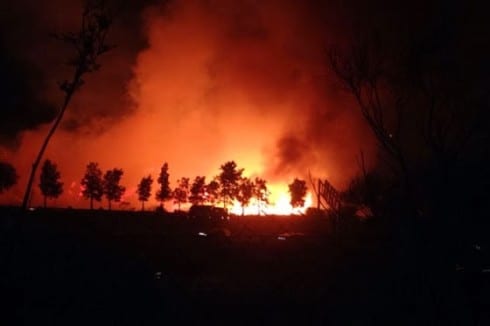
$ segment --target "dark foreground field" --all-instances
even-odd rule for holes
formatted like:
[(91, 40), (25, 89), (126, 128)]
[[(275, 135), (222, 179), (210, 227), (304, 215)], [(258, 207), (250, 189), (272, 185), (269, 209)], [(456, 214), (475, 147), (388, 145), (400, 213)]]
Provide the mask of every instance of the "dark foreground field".
[[(218, 222), (188, 220), (185, 216), (161, 215), (149, 213), (60, 210), (36, 211), (23, 214), (13, 209), (2, 209), (0, 241), (0, 283), (3, 325), (119, 325), (208, 324), (255, 325), (269, 324), (324, 325), (411, 325), (446, 324), (447, 320), (459, 325), (471, 323), (477, 314), (481, 325), (488, 320), (487, 309), (488, 278), (478, 280), (478, 292), (464, 273), (454, 273), (450, 304), (438, 304), (446, 297), (433, 294), (430, 277), (413, 277), (411, 271), (424, 269), (422, 265), (415, 268), (405, 261), (393, 234), (373, 222), (354, 224), (334, 234), (327, 219), (299, 217), (247, 217)], [(453, 307), (445, 312), (437, 307)]]

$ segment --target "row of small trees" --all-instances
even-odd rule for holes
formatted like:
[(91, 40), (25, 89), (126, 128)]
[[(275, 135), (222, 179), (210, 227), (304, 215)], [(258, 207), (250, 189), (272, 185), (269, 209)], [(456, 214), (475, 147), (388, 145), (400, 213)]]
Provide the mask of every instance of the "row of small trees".
[[(107, 199), (109, 209), (111, 209), (111, 205), (113, 201), (119, 202), (125, 191), (125, 187), (119, 184), (124, 170), (115, 168), (107, 171), (103, 176), (97, 163), (92, 162), (87, 165), (86, 172), (81, 182), (83, 197), (90, 199), (90, 208), (93, 209), (93, 200), (100, 201), (104, 195)], [(58, 198), (63, 192), (63, 184), (60, 180), (61, 176), (59, 171), (57, 165), (48, 159), (44, 161), (41, 172), (39, 187), (44, 198), (44, 207), (47, 207), (47, 198)]]
[(82, 191), (82, 195), (86, 198), (90, 200), (90, 209), (93, 209), (93, 200), (100, 201), (104, 195), (108, 201), (108, 207), (110, 211), (113, 202), (119, 202), (124, 194), (126, 189), (123, 185), (119, 185), (123, 174), (123, 169), (115, 168), (106, 171), (104, 175), (96, 162), (91, 162), (87, 165), (85, 175), (81, 181)]
[[(82, 193), (84, 197), (90, 199), (90, 208), (93, 209), (93, 200), (100, 201), (104, 195), (108, 201), (109, 208), (110, 210), (112, 201), (119, 202), (125, 191), (125, 187), (119, 184), (123, 173), (122, 169), (116, 169), (109, 170), (103, 175), (97, 164), (92, 162), (87, 165), (86, 172), (81, 182), (83, 190)], [(47, 158), (43, 164), (38, 185), (43, 197), (43, 205), (47, 208), (47, 199), (57, 199), (63, 192), (63, 182), (60, 181), (61, 175), (56, 164)], [(17, 183), (18, 177), (15, 168), (9, 163), (0, 162), (0, 193), (10, 188)]]
[[(226, 210), (235, 200), (239, 202), (244, 210), (255, 199), (259, 215), (269, 203), (270, 192), (267, 186), (267, 181), (259, 177), (251, 178), (243, 176), (244, 168), (238, 168), (234, 161), (230, 161), (221, 165), (219, 174), (207, 182), (206, 176), (197, 176), (192, 180), (184, 177), (177, 180), (175, 188), (170, 188), (168, 163), (163, 163), (157, 180), (158, 188), (155, 194), (155, 199), (159, 202), (162, 209), (165, 202), (172, 201), (180, 209), (183, 204), (190, 203), (194, 205), (202, 205), (206, 203), (213, 205), (221, 203)], [(108, 202), (108, 208), (112, 209), (112, 202), (120, 202), (127, 188), (120, 184), (124, 171), (119, 168), (114, 168), (103, 173), (98, 164), (91, 161), (86, 167), (85, 173), (81, 181), (83, 197), (90, 200), (90, 208), (93, 209), (94, 200), (100, 202), (104, 196)], [(40, 177), (39, 187), (44, 198), (44, 207), (47, 207), (47, 199), (56, 199), (63, 193), (63, 184), (60, 180), (61, 176), (56, 164), (49, 159), (44, 161)], [(304, 205), (307, 192), (306, 182), (296, 178), (289, 186), (289, 191), (291, 195), (291, 206), (300, 207)], [(137, 195), (144, 211), (145, 203), (151, 198), (153, 181), (151, 174), (142, 178), (137, 187)], [(10, 165), (1, 166), (5, 176), (5, 182), (1, 183), (0, 191), (7, 189), (17, 181), (17, 176), (14, 168)]]
[[(253, 198), (256, 200), (259, 212), (269, 203), (269, 191), (265, 180), (257, 177), (253, 179), (242, 176), (244, 169), (239, 169), (234, 161), (230, 161), (220, 166), (220, 174), (208, 182), (205, 176), (196, 176), (192, 182), (189, 178), (178, 178), (176, 187), (172, 190), (169, 183), (168, 163), (164, 163), (161, 169), (159, 177), (157, 180), (159, 187), (155, 196), (162, 207), (164, 202), (172, 200), (177, 204), (179, 211), (182, 204), (189, 203), (196, 205), (200, 205), (207, 203), (214, 205), (221, 202), (226, 209), (235, 199), (244, 207), (248, 206)], [(151, 176), (143, 177), (138, 187), (138, 195), (142, 205), (150, 198), (151, 186), (152, 181)]]
[[(39, 187), (44, 197), (44, 207), (46, 207), (48, 198), (57, 198), (63, 191), (63, 184), (60, 180), (60, 174), (55, 164), (49, 160), (46, 160), (43, 165), (40, 180)], [(14, 166), (6, 162), (0, 162), (0, 193), (4, 192), (16, 184), (18, 180), (18, 176)]]
[[(159, 201), (162, 208), (165, 201), (173, 200), (180, 210), (181, 205), (189, 202), (194, 205), (200, 205), (207, 203), (214, 205), (218, 203), (222, 203), (225, 209), (236, 200), (241, 204), (243, 214), (245, 207), (250, 205), (253, 198), (257, 204), (258, 214), (260, 214), (269, 202), (269, 197), (270, 193), (267, 186), (267, 181), (258, 177), (252, 179), (242, 175), (244, 170), (243, 168), (238, 168), (234, 161), (229, 161), (220, 166), (220, 173), (208, 182), (205, 176), (196, 176), (192, 182), (189, 178), (178, 178), (176, 187), (172, 190), (170, 186), (169, 179), (168, 164), (164, 162), (157, 180), (159, 187), (156, 193), (155, 198)], [(307, 192), (306, 182), (303, 180), (296, 179), (289, 185), (289, 189), (291, 196), (291, 205), (294, 207), (300, 207), (304, 205)], [(142, 209), (144, 209), (144, 204), (151, 196), (151, 188), (153, 181), (151, 175), (142, 178), (138, 186), (138, 198), (142, 203)]]

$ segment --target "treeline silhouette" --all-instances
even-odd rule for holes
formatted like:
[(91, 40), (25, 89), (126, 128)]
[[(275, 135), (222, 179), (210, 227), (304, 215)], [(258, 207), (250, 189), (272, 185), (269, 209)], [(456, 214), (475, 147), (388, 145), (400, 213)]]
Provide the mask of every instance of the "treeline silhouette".
[[(263, 214), (269, 202), (270, 193), (266, 180), (259, 177), (251, 178), (243, 176), (244, 169), (238, 167), (234, 161), (228, 161), (220, 166), (220, 173), (207, 182), (206, 176), (197, 176), (192, 180), (186, 176), (177, 180), (175, 187), (171, 188), (169, 178), (169, 166), (166, 161), (162, 166), (157, 181), (157, 187), (154, 197), (161, 205), (156, 209), (163, 210), (165, 202), (171, 202), (176, 205), (179, 212), (183, 204), (200, 205), (208, 204), (213, 206), (221, 204), (226, 211), (235, 200), (242, 206), (242, 216), (246, 207), (251, 206), (252, 200), (257, 208), (257, 215)], [(94, 208), (94, 201), (101, 202), (104, 197), (107, 201), (107, 208), (111, 211), (113, 202), (120, 203), (126, 191), (126, 187), (120, 184), (125, 171), (120, 168), (113, 168), (103, 173), (97, 162), (91, 162), (86, 165), (86, 170), (80, 183), (82, 196), (89, 200), (90, 209)], [(39, 187), (43, 197), (43, 205), (46, 209), (48, 199), (57, 199), (63, 192), (63, 184), (58, 166), (47, 158), (42, 167), (39, 183)], [(304, 206), (307, 193), (306, 181), (296, 178), (289, 184), (290, 202), (293, 208)], [(138, 199), (141, 203), (141, 211), (145, 210), (145, 204), (152, 196), (153, 177), (149, 175), (141, 178), (136, 191)], [(7, 163), (1, 163), (0, 177), (1, 191), (7, 190), (17, 182), (17, 175), (14, 167)]]

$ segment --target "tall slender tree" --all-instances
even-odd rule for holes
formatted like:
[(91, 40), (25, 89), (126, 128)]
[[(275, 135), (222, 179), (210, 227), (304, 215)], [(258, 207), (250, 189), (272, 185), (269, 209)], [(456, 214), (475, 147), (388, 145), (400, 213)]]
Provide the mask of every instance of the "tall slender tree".
[(44, 199), (44, 208), (48, 207), (47, 206), (47, 198), (58, 198), (62, 194), (63, 190), (63, 184), (60, 180), (61, 176), (56, 164), (47, 159), (44, 163), (42, 167), (42, 171), (40, 176), (40, 180), (39, 187), (43, 195)]
[(225, 209), (227, 209), (227, 205), (232, 202), (237, 197), (239, 188), (238, 186), (244, 169), (238, 169), (237, 164), (233, 161), (229, 161), (220, 166), (221, 172), (218, 176), (221, 188), (221, 196), (223, 201), (223, 205)]
[(242, 209), (242, 217), (245, 213), (245, 207), (249, 205), (251, 200), (254, 195), (255, 191), (255, 185), (253, 181), (246, 177), (240, 179), (238, 187), (237, 198), (236, 198), (241, 205)]
[(104, 193), (108, 201), (108, 209), (111, 210), (111, 205), (112, 201), (119, 202), (121, 198), (125, 191), (125, 186), (120, 185), (120, 181), (123, 174), (124, 173), (122, 169), (115, 168), (107, 171), (104, 175), (103, 182), (103, 187)]
[(205, 176), (196, 176), (194, 180), (190, 189), (190, 193), (189, 200), (193, 205), (202, 205), (205, 199), (206, 191), (206, 185)]
[(206, 186), (205, 193), (206, 193), (205, 198), (206, 202), (211, 203), (209, 204), (213, 205), (218, 201), (220, 193), (220, 185), (218, 179), (218, 177), (215, 177), (214, 179), (209, 182)]
[(84, 83), (83, 76), (88, 73), (94, 72), (100, 68), (98, 61), (99, 56), (112, 49), (105, 40), (112, 22), (109, 12), (103, 1), (86, 1), (82, 15), (82, 19), (80, 29), (76, 32), (61, 33), (52, 35), (58, 40), (70, 46), (74, 49), (74, 56), (68, 60), (68, 64), (73, 67), (73, 74), (71, 78), (60, 83), (60, 88), (64, 95), (64, 99), (59, 112), (51, 128), (48, 133), (32, 166), (22, 204), (23, 209), (27, 208), (32, 186), (37, 169), (50, 140), (60, 123), (75, 93)]
[(269, 200), (268, 198), (270, 194), (270, 193), (267, 187), (267, 183), (265, 179), (262, 179), (258, 177), (256, 177), (254, 182), (255, 186), (254, 189), (254, 193), (253, 195), (257, 202), (258, 214), (259, 216), (261, 213), (265, 205), (269, 204)]
[(141, 210), (144, 211), (145, 209), (145, 202), (150, 198), (151, 194), (151, 185), (153, 184), (153, 180), (150, 174), (149, 176), (141, 178), (141, 180), (139, 184), (138, 185), (138, 200), (141, 201)]
[(9, 163), (5, 162), (0, 162), (0, 193), (10, 188), (17, 183), (17, 181), (18, 177), (15, 169), (14, 166)]
[(90, 209), (93, 209), (93, 199), (100, 202), (103, 194), (103, 187), (102, 172), (98, 166), (98, 163), (90, 162), (86, 168), (86, 172), (81, 182), (82, 189), (82, 195), (86, 198), (90, 199)]
[(161, 168), (160, 174), (157, 180), (157, 181), (160, 186), (159, 190), (157, 192), (155, 197), (160, 203), (160, 207), (164, 208), (163, 207), (163, 203), (171, 198), (172, 194), (169, 181), (168, 163), (166, 161)]
[(181, 207), (181, 205), (186, 203), (188, 201), (189, 187), (189, 178), (182, 178), (177, 181), (177, 187), (174, 189), (172, 197), (174, 198), (174, 204), (175, 202), (178, 206), (178, 211), (180, 211)]

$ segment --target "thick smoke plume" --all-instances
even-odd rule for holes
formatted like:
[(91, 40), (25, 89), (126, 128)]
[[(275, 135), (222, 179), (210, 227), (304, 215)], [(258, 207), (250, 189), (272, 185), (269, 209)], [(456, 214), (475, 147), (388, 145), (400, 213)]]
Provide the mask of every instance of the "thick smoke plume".
[[(97, 161), (105, 169), (120, 167), (125, 170), (123, 181), (128, 190), (125, 200), (136, 203), (135, 188), (140, 178), (150, 173), (156, 176), (163, 161), (169, 162), (172, 183), (181, 176), (205, 175), (209, 178), (217, 174), (220, 164), (234, 159), (247, 175), (259, 175), (274, 183), (288, 183), (296, 176), (306, 178), (309, 171), (316, 177), (326, 177), (340, 188), (358, 171), (356, 157), (361, 149), (372, 153), (373, 141), (353, 105), (340, 90), (336, 89), (328, 66), (327, 45), (342, 39), (342, 26), (337, 26), (342, 8), (315, 4), (317, 2), (279, 1), (177, 0), (149, 5), (140, 10), (139, 19), (127, 19), (114, 28), (114, 41), (119, 47), (104, 57), (102, 71), (87, 78), (87, 86), (77, 95), (63, 130), (56, 134), (45, 156), (58, 163), (66, 186), (66, 193), (59, 200), (59, 205), (86, 206), (85, 202), (79, 198), (79, 182), (88, 161)], [(4, 150), (1, 156), (13, 161), (20, 173), (19, 188), (12, 190), (11, 202), (19, 200), (32, 159), (48, 127), (44, 124), (33, 130), (23, 132), (19, 149), (15, 152)]]

